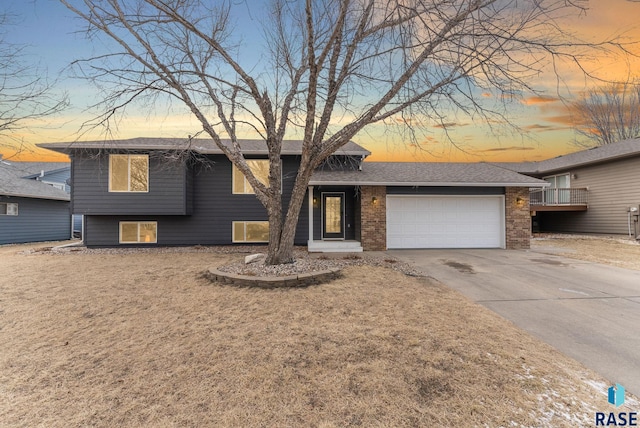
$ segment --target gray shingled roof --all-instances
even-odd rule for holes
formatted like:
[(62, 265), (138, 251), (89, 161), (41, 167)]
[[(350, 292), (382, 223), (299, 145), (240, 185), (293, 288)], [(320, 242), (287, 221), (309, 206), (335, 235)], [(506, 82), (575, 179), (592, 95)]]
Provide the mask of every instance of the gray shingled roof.
[(343, 184), (366, 185), (408, 186), (466, 186), (499, 187), (543, 187), (549, 185), (545, 181), (523, 175), (510, 170), (486, 163), (419, 163), (397, 162), (364, 162), (361, 171), (332, 171), (327, 169), (315, 172), (311, 179), (310, 185), (336, 185)]
[(576, 152), (537, 162), (511, 163), (496, 163), (494, 164), (517, 172), (538, 175), (561, 171), (576, 167), (605, 162), (636, 156), (640, 156), (640, 138), (636, 138)]
[(46, 173), (44, 174), (56, 172), (72, 167), (71, 166), (70, 162), (40, 162), (8, 161), (16, 170), (20, 171), (21, 176), (30, 178), (39, 175), (43, 171)]
[(61, 190), (37, 180), (23, 178), (24, 172), (12, 164), (6, 162), (0, 161), (0, 195), (31, 198), (69, 201), (70, 197), (67, 193)]
[[(64, 153), (68, 153), (73, 150), (78, 149), (152, 150), (192, 150), (204, 154), (222, 154), (221, 150), (217, 147), (212, 139), (194, 139), (190, 140), (182, 138), (135, 138), (124, 140), (83, 141), (62, 143), (42, 143), (37, 146)], [(252, 139), (239, 140), (244, 155), (264, 155), (269, 154), (264, 140)], [(336, 154), (346, 155), (367, 156), (372, 153), (352, 141), (336, 151)], [(302, 148), (302, 140), (283, 140), (282, 155), (294, 155), (301, 154)], [(230, 140), (223, 140), (223, 144), (230, 144)]]

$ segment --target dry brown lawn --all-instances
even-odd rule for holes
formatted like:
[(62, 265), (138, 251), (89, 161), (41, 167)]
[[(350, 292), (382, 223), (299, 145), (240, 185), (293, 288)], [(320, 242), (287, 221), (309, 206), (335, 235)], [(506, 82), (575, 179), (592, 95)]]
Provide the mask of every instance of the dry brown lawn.
[(592, 425), (595, 410), (609, 411), (604, 392), (608, 382), (487, 310), (442, 285), (380, 267), (349, 267), (339, 281), (303, 289), (268, 290), (227, 287), (209, 282), (200, 275), (204, 269), (242, 256), (199, 251), (84, 254), (20, 253), (31, 246), (0, 246), (0, 427), (138, 427), (291, 427), (516, 426), (555, 427)]
[(544, 251), (548, 249), (563, 256), (587, 261), (606, 264), (629, 269), (640, 270), (640, 244), (633, 239), (629, 239), (625, 237), (605, 236), (571, 235), (564, 235), (542, 234), (536, 239), (532, 240), (532, 247), (538, 250)]

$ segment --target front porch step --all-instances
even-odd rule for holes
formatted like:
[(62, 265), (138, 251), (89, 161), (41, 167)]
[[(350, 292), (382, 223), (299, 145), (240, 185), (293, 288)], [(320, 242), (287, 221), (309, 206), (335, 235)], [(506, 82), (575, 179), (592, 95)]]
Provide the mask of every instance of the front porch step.
[(362, 252), (363, 250), (360, 242), (356, 241), (317, 241), (308, 241), (308, 251), (311, 252), (325, 253), (332, 252), (346, 252), (344, 253)]

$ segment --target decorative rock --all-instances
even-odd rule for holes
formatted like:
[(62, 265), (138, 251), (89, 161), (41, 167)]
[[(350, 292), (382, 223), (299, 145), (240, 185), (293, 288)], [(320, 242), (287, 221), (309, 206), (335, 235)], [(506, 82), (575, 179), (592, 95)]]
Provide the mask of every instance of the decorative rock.
[(265, 258), (265, 254), (263, 253), (256, 253), (258, 254), (253, 254), (245, 257), (245, 264), (248, 264), (257, 262)]
[(206, 274), (206, 276), (210, 281), (215, 282), (243, 287), (253, 287), (270, 289), (277, 288), (287, 288), (304, 287), (329, 282), (340, 277), (342, 272), (337, 268), (295, 275), (277, 276), (252, 276), (223, 272), (214, 268), (210, 268)]

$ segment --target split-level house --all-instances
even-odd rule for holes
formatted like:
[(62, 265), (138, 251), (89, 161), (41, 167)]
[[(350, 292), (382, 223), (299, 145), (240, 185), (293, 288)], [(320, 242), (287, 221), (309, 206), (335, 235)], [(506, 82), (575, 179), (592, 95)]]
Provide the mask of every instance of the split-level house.
[[(44, 163), (36, 165), (29, 163), (3, 161), (0, 157), (0, 244), (24, 243), (29, 242), (63, 240), (71, 238), (70, 195), (64, 189), (64, 182), (58, 186), (52, 185), (58, 181), (54, 176), (61, 170), (66, 168), (69, 175), (69, 164), (50, 164)], [(52, 175), (51, 180), (45, 179), (50, 171)], [(34, 172), (36, 167), (38, 172)]]
[(632, 139), (535, 162), (495, 164), (532, 177), (543, 179), (549, 183), (549, 187), (532, 189), (530, 195), (530, 207), (535, 231), (608, 234), (638, 236), (640, 232), (638, 224), (638, 214), (640, 210), (640, 139)]
[[(531, 228), (529, 189), (547, 187), (549, 182), (487, 163), (410, 163), (364, 162), (370, 152), (351, 141), (336, 152), (312, 176), (297, 224), (295, 244), (308, 246), (309, 251), (355, 251), (400, 248), (528, 248)], [(223, 245), (267, 242), (269, 225), (266, 211), (257, 199), (249, 183), (211, 140), (201, 139), (134, 138), (127, 140), (39, 144), (44, 148), (67, 154), (71, 157), (72, 212), (84, 216), (83, 241), (89, 247), (157, 245)], [(283, 202), (286, 206), (299, 164), (302, 141), (284, 141), (282, 153), (283, 171), (282, 178)], [(259, 140), (242, 140), (240, 145), (250, 167), (265, 183), (268, 168), (267, 151), (264, 142)]]

